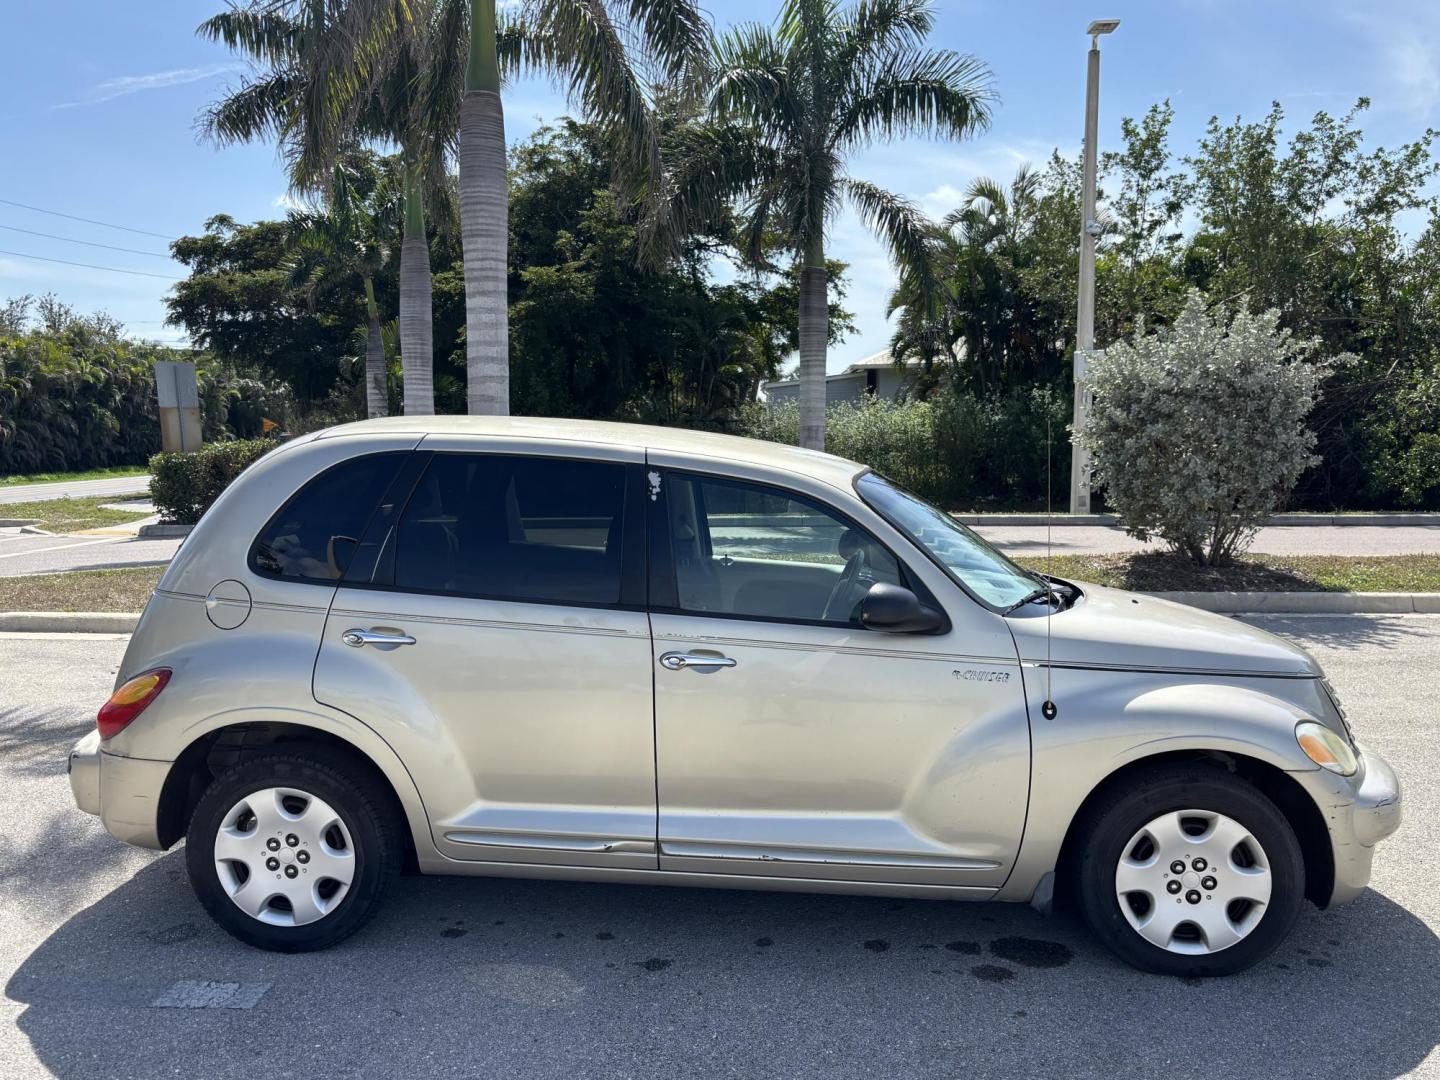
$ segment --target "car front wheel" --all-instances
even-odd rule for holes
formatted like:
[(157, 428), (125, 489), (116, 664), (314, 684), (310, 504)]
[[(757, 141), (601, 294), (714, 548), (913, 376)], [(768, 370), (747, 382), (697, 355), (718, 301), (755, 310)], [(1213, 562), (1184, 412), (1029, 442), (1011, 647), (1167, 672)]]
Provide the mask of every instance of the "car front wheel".
[(329, 947), (349, 936), (369, 920), (398, 869), (401, 846), (382, 789), (373, 775), (344, 757), (304, 750), (260, 754), (219, 775), (199, 799), (187, 832), (187, 868), (192, 885), (203, 906), (230, 934), (252, 946), (293, 953)]
[(1304, 861), (1295, 833), (1281, 811), (1255, 786), (1230, 774), (1199, 768), (1181, 768), (1152, 773), (1108, 794), (1089, 819), (1079, 867), (1080, 905), (1095, 933), (1123, 959), (1143, 970), (1170, 975), (1223, 975), (1245, 970), (1271, 953), (1289, 933), (1298, 914), (1304, 892)]

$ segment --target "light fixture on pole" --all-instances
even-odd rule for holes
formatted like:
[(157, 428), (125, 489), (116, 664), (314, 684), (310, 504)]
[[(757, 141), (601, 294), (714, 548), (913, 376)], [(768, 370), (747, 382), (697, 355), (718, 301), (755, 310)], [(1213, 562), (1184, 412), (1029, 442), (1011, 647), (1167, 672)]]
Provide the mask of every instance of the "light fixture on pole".
[[(1096, 241), (1102, 230), (1096, 215), (1098, 101), (1100, 61), (1098, 36), (1112, 33), (1121, 24), (1119, 19), (1094, 20), (1086, 30), (1093, 40), (1088, 55), (1083, 161), (1082, 217), (1080, 243), (1076, 350), (1074, 356), (1074, 394), (1072, 424), (1077, 435), (1083, 430), (1088, 417), (1089, 397), (1087, 386), (1088, 358), (1094, 347), (1095, 255)], [(1090, 466), (1089, 454), (1076, 444), (1072, 450), (1070, 497), (1070, 514), (1089, 513), (1091, 509)]]

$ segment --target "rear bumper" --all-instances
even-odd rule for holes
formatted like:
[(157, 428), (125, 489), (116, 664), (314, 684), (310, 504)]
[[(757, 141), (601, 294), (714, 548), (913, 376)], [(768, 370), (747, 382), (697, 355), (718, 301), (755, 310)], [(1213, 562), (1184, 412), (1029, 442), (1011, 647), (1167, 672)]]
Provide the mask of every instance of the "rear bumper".
[(76, 806), (82, 811), (99, 816), (107, 831), (120, 840), (138, 846), (161, 849), (157, 825), (160, 794), (172, 763), (125, 757), (108, 753), (101, 748), (98, 732), (91, 732), (73, 746), (68, 756), (67, 769)]
[(1400, 784), (1392, 768), (1381, 756), (1357, 743), (1356, 748), (1362, 766), (1354, 776), (1346, 778), (1322, 771), (1305, 774), (1312, 794), (1325, 817), (1331, 840), (1335, 874), (1329, 905), (1339, 905), (1355, 900), (1369, 883), (1375, 844), (1394, 833), (1401, 823), (1403, 802)]

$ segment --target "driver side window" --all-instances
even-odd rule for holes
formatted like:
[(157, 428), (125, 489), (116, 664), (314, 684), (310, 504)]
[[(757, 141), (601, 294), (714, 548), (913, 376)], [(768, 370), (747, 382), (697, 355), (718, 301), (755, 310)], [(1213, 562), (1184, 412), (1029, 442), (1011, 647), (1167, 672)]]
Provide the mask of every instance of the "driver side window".
[(897, 560), (870, 536), (814, 501), (762, 485), (671, 473), (665, 479), (665, 501), (676, 581), (678, 607), (686, 612), (760, 618), (859, 625), (858, 607), (873, 583), (902, 584)]

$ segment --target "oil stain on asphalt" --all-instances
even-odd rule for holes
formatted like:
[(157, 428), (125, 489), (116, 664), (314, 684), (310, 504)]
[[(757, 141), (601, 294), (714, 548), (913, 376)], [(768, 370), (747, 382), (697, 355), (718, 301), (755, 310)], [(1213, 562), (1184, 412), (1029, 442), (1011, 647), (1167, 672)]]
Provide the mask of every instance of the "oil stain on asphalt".
[(1044, 969), (1057, 968), (1068, 964), (1073, 958), (1073, 950), (1061, 943), (1015, 936), (998, 938), (990, 943), (990, 951), (995, 956), (1026, 967)]

